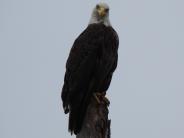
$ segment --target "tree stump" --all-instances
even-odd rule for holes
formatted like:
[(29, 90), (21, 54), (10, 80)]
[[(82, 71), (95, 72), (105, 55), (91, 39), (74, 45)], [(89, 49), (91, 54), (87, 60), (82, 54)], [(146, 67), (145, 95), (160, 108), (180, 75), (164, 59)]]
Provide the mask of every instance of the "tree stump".
[(108, 112), (108, 107), (110, 103), (106, 97), (104, 96), (103, 98), (99, 98), (100, 101), (99, 101), (94, 97), (93, 96), (88, 107), (84, 121), (82, 128), (80, 132), (76, 137), (77, 138), (110, 138), (110, 126), (111, 120), (108, 119), (108, 115), (109, 111)]

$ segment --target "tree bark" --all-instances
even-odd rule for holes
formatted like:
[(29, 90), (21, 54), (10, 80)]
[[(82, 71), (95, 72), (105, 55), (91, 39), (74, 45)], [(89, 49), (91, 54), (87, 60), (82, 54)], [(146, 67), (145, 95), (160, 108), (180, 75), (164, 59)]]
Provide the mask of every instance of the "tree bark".
[(111, 120), (108, 119), (108, 115), (109, 111), (108, 112), (108, 107), (110, 103), (107, 98), (103, 95), (104, 96), (99, 98), (99, 99), (94, 98), (94, 97), (92, 98), (88, 107), (82, 128), (80, 132), (76, 137), (77, 138), (110, 138), (110, 126)]

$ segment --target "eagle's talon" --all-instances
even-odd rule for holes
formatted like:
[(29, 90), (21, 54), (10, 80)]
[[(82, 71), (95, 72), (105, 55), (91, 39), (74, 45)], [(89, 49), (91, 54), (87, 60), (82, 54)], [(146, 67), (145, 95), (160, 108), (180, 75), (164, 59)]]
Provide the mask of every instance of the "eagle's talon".
[(109, 106), (110, 102), (106, 96), (105, 98), (105, 94), (107, 93), (104, 92), (102, 93), (95, 93), (93, 94), (95, 99), (96, 99), (96, 100), (98, 104), (102, 104), (102, 103), (107, 105), (108, 106)]
[(98, 95), (99, 94), (95, 93), (93, 94), (95, 99), (96, 99), (97, 103), (100, 104), (101, 103), (99, 97), (98, 99)]
[(109, 107), (110, 103), (110, 102), (107, 97), (104, 96), (103, 98), (105, 102)]
[(67, 107), (64, 108), (64, 112), (65, 114), (69, 113), (69, 108)]

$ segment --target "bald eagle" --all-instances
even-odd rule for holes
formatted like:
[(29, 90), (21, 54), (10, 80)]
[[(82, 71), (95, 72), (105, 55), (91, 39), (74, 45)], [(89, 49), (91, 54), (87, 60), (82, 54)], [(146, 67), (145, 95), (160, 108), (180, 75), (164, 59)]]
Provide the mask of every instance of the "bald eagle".
[(69, 55), (66, 65), (66, 71), (64, 79), (64, 84), (62, 90), (61, 99), (62, 97), (64, 111), (66, 114), (69, 113), (69, 132), (77, 134), (80, 132), (89, 102), (94, 93), (99, 93), (106, 92), (108, 89), (111, 82), (112, 77), (113, 73), (117, 66), (118, 54), (118, 47), (119, 43), (118, 36), (116, 32), (112, 27), (109, 18), (109, 6), (104, 3), (99, 3), (94, 7), (90, 21), (87, 27), (78, 37), (74, 42)]

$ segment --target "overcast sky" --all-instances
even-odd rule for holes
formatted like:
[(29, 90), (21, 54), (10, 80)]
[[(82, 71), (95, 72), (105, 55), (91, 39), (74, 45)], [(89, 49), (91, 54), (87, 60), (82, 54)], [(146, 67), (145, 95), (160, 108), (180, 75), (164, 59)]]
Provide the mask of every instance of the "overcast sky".
[[(67, 132), (68, 120), (61, 107), (60, 92), (62, 87), (65, 68), (65, 63), (70, 49), (75, 39), (87, 26), (93, 8), (98, 1), (96, 0), (10, 0), (0, 0), (0, 138), (71, 138), (70, 134)], [(110, 15), (111, 23), (118, 33), (120, 38), (119, 55), (119, 62), (118, 67), (113, 77), (112, 83), (108, 92), (108, 96), (111, 102), (110, 109), (110, 117), (112, 120), (112, 138), (184, 138), (184, 7), (184, 0), (107, 0), (110, 7)]]

